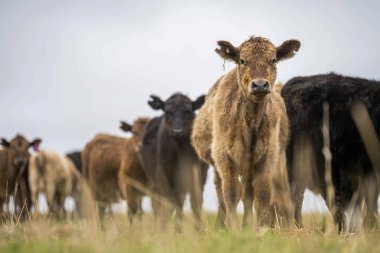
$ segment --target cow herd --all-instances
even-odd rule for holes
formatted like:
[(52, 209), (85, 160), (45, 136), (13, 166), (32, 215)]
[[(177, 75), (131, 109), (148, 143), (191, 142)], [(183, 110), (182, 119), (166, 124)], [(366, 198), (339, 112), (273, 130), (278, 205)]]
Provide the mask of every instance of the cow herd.
[[(257, 216), (257, 226), (280, 226), (292, 224), (302, 227), (301, 212), (304, 192), (307, 188), (323, 197), (340, 232), (350, 228), (350, 210), (360, 211), (364, 227), (373, 228), (377, 221), (377, 201), (379, 193), (380, 145), (377, 137), (380, 133), (380, 82), (331, 74), (302, 77), (295, 77), (282, 86), (275, 86), (277, 63), (293, 57), (302, 44), (297, 40), (287, 40), (277, 47), (267, 39), (259, 37), (251, 37), (237, 48), (227, 41), (218, 41), (218, 47), (215, 51), (225, 60), (235, 63), (236, 67), (218, 79), (206, 95), (193, 100), (181, 93), (175, 93), (164, 101), (153, 94), (147, 104), (154, 110), (160, 111), (161, 115), (154, 118), (140, 117), (131, 124), (122, 121), (119, 129), (132, 134), (129, 138), (119, 137), (101, 133), (89, 141), (81, 152), (75, 152), (63, 156), (51, 151), (39, 150), (40, 139), (29, 141), (20, 134), (10, 141), (1, 138), (0, 161), (0, 209), (2, 221), (6, 220), (10, 196), (14, 201), (14, 211), (18, 217), (26, 218), (38, 201), (39, 194), (44, 194), (49, 207), (49, 212), (57, 218), (65, 217), (64, 201), (70, 195), (75, 200), (78, 217), (84, 217), (84, 209), (93, 204), (83, 200), (87, 193), (94, 201), (100, 220), (111, 210), (111, 204), (126, 199), (130, 223), (142, 213), (142, 198), (146, 196), (151, 198), (153, 214), (162, 224), (167, 224), (173, 214), (179, 227), (183, 216), (183, 207), (186, 196), (190, 195), (190, 203), (197, 229), (202, 227), (202, 215), (203, 193), (209, 166), (214, 168), (214, 180), (218, 201), (216, 228), (238, 228), (240, 224), (237, 211), (238, 202), (242, 200), (244, 207), (242, 226), (253, 226), (253, 206)], [(32, 157), (29, 152), (30, 147), (37, 152)]]

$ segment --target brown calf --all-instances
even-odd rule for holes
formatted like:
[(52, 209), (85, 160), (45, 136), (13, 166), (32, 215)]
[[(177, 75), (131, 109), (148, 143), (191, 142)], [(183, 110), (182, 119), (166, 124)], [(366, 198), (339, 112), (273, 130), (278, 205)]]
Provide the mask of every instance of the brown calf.
[(219, 204), (217, 227), (223, 227), (225, 223), (237, 227), (237, 213), (236, 208), (242, 194), (244, 209), (243, 226), (252, 223), (252, 210), (253, 200), (258, 218), (259, 226), (274, 224), (274, 214), (290, 216), (287, 212), (290, 208), (286, 205), (291, 201), (282, 201), (284, 191), (288, 190), (285, 151), (288, 135), (288, 123), (284, 103), (280, 95), (276, 92), (272, 92), (276, 77), (276, 63), (293, 56), (300, 46), (300, 42), (296, 40), (285, 41), (281, 46), (275, 47), (269, 40), (259, 37), (252, 37), (237, 47), (226, 41), (219, 41), (216, 51), (223, 59), (235, 62), (238, 66), (219, 79), (209, 92), (204, 105), (201, 109), (194, 122), (192, 138), (194, 147), (201, 158), (215, 167), (215, 183)]
[(77, 207), (81, 207), (82, 196), (81, 192), (82, 188), (80, 184), (82, 183), (81, 176), (70, 159), (64, 156), (62, 156), (54, 152), (45, 150), (40, 152), (30, 159), (29, 172), (29, 181), (31, 192), (32, 200), (35, 205), (38, 200), (39, 192), (45, 195), (49, 207), (49, 211), (55, 218), (64, 218), (66, 213), (64, 206), (65, 199), (69, 196), (73, 197), (76, 203)]
[[(111, 204), (119, 201), (123, 196), (128, 198), (126, 190), (128, 187), (124, 175), (131, 175), (132, 179), (134, 177), (135, 169), (130, 163), (136, 159), (134, 154), (130, 157), (132, 151), (136, 149), (132, 145), (137, 145), (138, 140), (144, 130), (145, 126), (149, 120), (145, 118), (139, 118), (133, 123), (132, 127), (124, 128), (128, 125), (122, 123), (121, 128), (132, 132), (133, 136), (129, 139), (114, 136), (105, 134), (98, 134), (87, 144), (82, 152), (82, 157), (83, 175), (86, 179), (92, 192), (94, 198), (98, 205), (100, 219), (103, 219), (106, 210)], [(131, 198), (131, 202), (135, 202), (135, 198), (137, 193), (132, 190)], [(123, 178), (119, 180), (119, 175), (123, 175)], [(129, 172), (133, 174), (126, 174), (127, 170)], [(119, 172), (123, 169), (124, 173)], [(130, 214), (134, 213), (131, 210)], [(133, 208), (136, 206), (132, 204)]]
[(143, 135), (146, 127), (149, 122), (149, 118), (140, 118), (134, 122), (132, 126), (125, 122), (121, 122), (121, 129), (126, 132), (132, 132), (133, 136), (127, 139), (127, 144), (124, 150), (121, 166), (119, 172), (119, 185), (123, 198), (126, 199), (128, 206), (128, 215), (131, 222), (133, 218), (136, 214), (141, 214), (142, 212), (141, 204), (142, 198), (145, 194), (140, 191), (132, 186), (129, 182), (132, 180), (141, 184), (142, 185), (147, 185), (147, 179), (142, 166), (141, 160), (138, 153), (139, 145)]
[(21, 215), (21, 217), (25, 218), (31, 206), (30, 190), (27, 178), (28, 176), (28, 172), (27, 168), (30, 155), (29, 150), (30, 147), (37, 149), (41, 141), (40, 139), (36, 139), (30, 142), (21, 135), (17, 135), (9, 142), (3, 138), (1, 140), (1, 144), (4, 149), (0, 149), (0, 216), (2, 216), (3, 210), (3, 205), (8, 202), (10, 196), (14, 197), (16, 209), (16, 215)]

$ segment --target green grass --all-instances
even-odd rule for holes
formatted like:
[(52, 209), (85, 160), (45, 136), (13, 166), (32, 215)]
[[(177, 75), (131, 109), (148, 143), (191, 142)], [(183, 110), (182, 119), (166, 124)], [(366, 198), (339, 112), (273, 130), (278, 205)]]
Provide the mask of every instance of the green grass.
[(334, 232), (325, 232), (329, 217), (321, 215), (306, 215), (305, 220), (305, 226), (304, 230), (290, 229), (259, 229), (245, 230), (237, 232), (215, 231), (214, 227), (215, 214), (207, 214), (205, 218), (206, 224), (205, 230), (200, 233), (195, 231), (191, 222), (191, 217), (186, 217), (182, 234), (169, 227), (164, 231), (157, 227), (152, 217), (147, 215), (140, 221), (129, 225), (125, 216), (117, 216), (106, 221), (104, 230), (100, 229), (94, 222), (84, 221), (77, 221), (55, 222), (51, 220), (33, 220), (19, 224), (7, 223), (2, 225), (0, 229), (0, 252), (26, 252), (31, 253), (58, 252), (105, 252), (109, 253), (128, 252), (171, 252), (175, 253), (186, 252), (197, 253), (206, 252), (210, 253), (237, 252), (324, 252), (380, 252), (379, 236), (380, 232), (375, 231), (364, 233), (339, 235)]

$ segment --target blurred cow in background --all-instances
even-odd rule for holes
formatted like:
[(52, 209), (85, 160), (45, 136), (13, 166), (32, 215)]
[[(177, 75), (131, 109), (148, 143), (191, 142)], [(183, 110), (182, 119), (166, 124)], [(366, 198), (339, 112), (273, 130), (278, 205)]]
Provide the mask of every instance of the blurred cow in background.
[[(302, 227), (302, 219), (301, 214), (304, 190), (308, 188), (314, 192), (322, 195), (334, 217), (339, 230), (343, 231), (347, 226), (347, 218), (345, 213), (350, 207), (359, 208), (359, 203), (364, 202), (367, 210), (364, 220), (366, 226), (371, 228), (375, 225), (377, 217), (377, 200), (379, 192), (379, 175), (380, 157), (380, 148), (375, 146), (366, 151), (366, 145), (363, 141), (354, 122), (352, 111), (358, 102), (362, 103), (368, 111), (370, 119), (368, 123), (362, 122), (357, 123), (370, 125), (365, 134), (370, 134), (369, 129), (374, 127), (375, 131), (371, 141), (378, 144), (378, 137), (380, 133), (380, 82), (358, 78), (346, 77), (332, 73), (330, 74), (301, 77), (296, 77), (287, 82), (282, 89), (282, 95), (285, 101), (290, 122), (291, 134), (291, 139), (287, 152), (287, 157), (292, 197), (295, 207), (295, 219), (298, 225)], [(326, 178), (325, 156), (322, 151), (325, 145), (321, 130), (323, 123), (323, 105), (326, 101), (330, 107), (327, 113), (329, 117), (329, 140), (331, 148), (331, 169), (332, 185), (328, 185)], [(335, 192), (335, 196), (329, 204), (327, 193), (330, 187)], [(369, 157), (369, 153), (374, 153), (374, 159)], [(365, 110), (355, 117), (365, 114)]]
[[(130, 129), (126, 129), (127, 124), (122, 124), (121, 128), (125, 131), (131, 131), (133, 135), (130, 139), (123, 138), (105, 134), (97, 134), (85, 147), (82, 152), (83, 176), (86, 178), (98, 207), (100, 219), (103, 220), (106, 210), (110, 208), (110, 204), (118, 202), (124, 197), (130, 198), (131, 202), (129, 208), (133, 208), (129, 212), (131, 216), (141, 210), (141, 206), (139, 192), (131, 189), (130, 195), (126, 192), (130, 187), (126, 176), (139, 180), (139, 172), (136, 173), (134, 165), (138, 164), (132, 150), (136, 150), (138, 141), (148, 122), (147, 118), (140, 118), (135, 121)], [(123, 176), (119, 181), (119, 175)], [(121, 183), (122, 189), (120, 187)]]
[(198, 227), (201, 227), (201, 212), (203, 201), (203, 191), (207, 176), (208, 165), (200, 161), (191, 144), (190, 139), (195, 112), (203, 105), (205, 96), (201, 96), (193, 101), (186, 96), (180, 93), (174, 93), (167, 101), (162, 101), (159, 97), (151, 96), (152, 100), (147, 103), (155, 110), (161, 110), (164, 114), (151, 120), (147, 127), (145, 134), (142, 140), (140, 151), (144, 166), (144, 169), (149, 180), (149, 186), (171, 203), (171, 206), (163, 205), (153, 199), (153, 208), (156, 212), (157, 217), (157, 210), (162, 211), (162, 220), (166, 221), (168, 215), (175, 209), (179, 226), (183, 216), (183, 206), (187, 192), (190, 193), (190, 199), (191, 205)]
[(3, 210), (4, 204), (8, 203), (9, 197), (13, 196), (15, 204), (15, 215), (25, 218), (30, 210), (31, 205), (30, 190), (28, 180), (28, 168), (27, 170), (30, 155), (29, 148), (32, 147), (37, 151), (40, 143), (41, 143), (41, 139), (37, 138), (30, 142), (23, 136), (18, 134), (10, 142), (3, 138), (1, 140), (1, 146), (4, 148), (0, 150), (0, 218), (3, 218)]
[(44, 194), (47, 202), (50, 214), (55, 218), (61, 219), (66, 217), (66, 211), (64, 205), (66, 198), (70, 196), (75, 200), (76, 205), (79, 217), (84, 215), (83, 202), (88, 200), (84, 199), (86, 192), (85, 183), (82, 179), (81, 175), (76, 169), (74, 164), (70, 159), (55, 152), (43, 150), (31, 157), (29, 168), (29, 182), (31, 190), (32, 201), (36, 205), (38, 201), (39, 194)]
[[(119, 172), (119, 185), (123, 198), (127, 201), (128, 207), (128, 215), (131, 222), (133, 218), (136, 214), (142, 214), (142, 209), (141, 205), (142, 201), (142, 197), (148, 193), (141, 191), (143, 186), (145, 191), (147, 183), (147, 179), (144, 171), (142, 165), (138, 152), (139, 146), (146, 127), (149, 122), (150, 118), (139, 118), (131, 125), (125, 122), (121, 122), (121, 126), (120, 127), (123, 131), (132, 133), (132, 136), (126, 140), (127, 144), (126, 144), (122, 158), (121, 165)], [(139, 189), (135, 187), (136, 183), (141, 187)]]

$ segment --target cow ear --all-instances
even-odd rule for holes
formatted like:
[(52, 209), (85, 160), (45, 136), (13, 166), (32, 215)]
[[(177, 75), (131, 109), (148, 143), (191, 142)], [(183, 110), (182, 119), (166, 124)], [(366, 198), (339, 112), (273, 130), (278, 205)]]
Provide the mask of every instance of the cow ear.
[(120, 124), (120, 129), (126, 132), (130, 132), (132, 130), (132, 126), (129, 124), (123, 121), (120, 121), (121, 125)]
[(294, 56), (295, 54), (299, 49), (301, 45), (301, 43), (297, 40), (288, 40), (284, 42), (283, 41), (282, 45), (276, 48), (276, 55), (277, 61), (288, 59)]
[(4, 147), (9, 147), (10, 145), (10, 144), (5, 138), (1, 138), (1, 145)]
[(192, 102), (193, 111), (197, 110), (204, 104), (205, 100), (205, 95), (200, 95), (202, 96), (199, 96), (196, 100)]
[(165, 101), (164, 103), (159, 97), (152, 95), (151, 96), (150, 95), (151, 99), (151, 100), (148, 101), (148, 103), (151, 107), (152, 108), (155, 110), (164, 110), (165, 105)]
[(225, 60), (228, 60), (233, 61), (236, 63), (238, 63), (239, 57), (239, 49), (233, 46), (230, 42), (226, 41), (218, 41), (217, 43), (219, 47), (215, 49), (216, 53), (220, 56)]
[(38, 152), (39, 150), (39, 146), (42, 141), (40, 138), (37, 138), (33, 140), (33, 141), (29, 143), (29, 147), (32, 147), (35, 152)]

